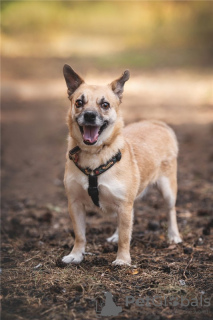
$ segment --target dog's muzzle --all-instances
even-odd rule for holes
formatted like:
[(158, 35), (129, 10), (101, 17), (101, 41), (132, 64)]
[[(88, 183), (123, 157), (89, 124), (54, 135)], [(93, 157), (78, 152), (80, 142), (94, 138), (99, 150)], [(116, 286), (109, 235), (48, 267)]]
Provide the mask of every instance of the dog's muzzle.
[(108, 121), (104, 120), (97, 112), (93, 111), (86, 111), (80, 115), (77, 120), (78, 125), (82, 134), (84, 143), (88, 145), (94, 145), (97, 141), (100, 135), (103, 131), (108, 125)]

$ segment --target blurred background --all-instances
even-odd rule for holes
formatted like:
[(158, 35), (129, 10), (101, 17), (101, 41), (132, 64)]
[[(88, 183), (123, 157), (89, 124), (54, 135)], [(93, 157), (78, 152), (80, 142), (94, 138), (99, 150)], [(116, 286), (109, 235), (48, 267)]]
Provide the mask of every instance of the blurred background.
[[(160, 2), (120, 1), (1, 1), (2, 44), (1, 48), (2, 74), (2, 115), (3, 195), (7, 198), (35, 197), (45, 202), (55, 199), (58, 187), (62, 185), (64, 156), (66, 148), (66, 140), (67, 130), (65, 122), (66, 114), (69, 103), (67, 99), (66, 88), (62, 73), (63, 63), (68, 63), (90, 83), (109, 83), (126, 69), (130, 69), (131, 77), (126, 85), (122, 107), (125, 123), (152, 118), (163, 120), (176, 128), (181, 143), (181, 135), (185, 134), (187, 141), (196, 140), (198, 146), (199, 140), (193, 133), (198, 133), (198, 137), (210, 136), (212, 128), (213, 82), (212, 78), (213, 62), (213, 9), (212, 2), (205, 1), (191, 2), (164, 1)], [(197, 152), (205, 154), (205, 160), (211, 156), (195, 148)], [(204, 168), (205, 177), (209, 176), (209, 171)], [(206, 146), (202, 139), (198, 147)]]
[[(2, 257), (3, 283), (1, 297), (3, 304), (2, 319), (96, 319), (94, 300), (108, 290), (121, 301), (125, 301), (125, 295), (137, 296), (140, 288), (143, 294), (149, 296), (158, 293), (167, 297), (169, 292), (190, 297), (199, 297), (205, 293), (210, 298), (213, 286), (210, 277), (210, 262), (212, 258), (213, 195), (213, 1), (1, 1), (1, 67), (2, 181)], [(91, 213), (87, 215), (87, 251), (98, 254), (85, 257), (85, 263), (79, 267), (62, 267), (60, 257), (68, 253), (73, 244), (74, 235), (68, 213), (63, 181), (67, 137), (66, 114), (70, 104), (62, 71), (65, 62), (70, 65), (90, 84), (110, 83), (126, 69), (130, 70), (131, 77), (125, 85), (122, 107), (125, 124), (151, 118), (165, 121), (174, 129), (179, 142), (177, 215), (179, 228), (184, 240), (183, 247), (166, 244), (167, 215), (161, 198), (154, 187), (144, 199), (135, 201), (134, 212), (135, 219), (131, 249), (134, 264), (139, 263), (140, 269), (129, 273), (110, 269), (109, 263), (114, 260), (116, 246), (106, 244), (105, 239), (115, 231), (115, 221), (110, 216)], [(196, 315), (192, 308), (171, 309), (163, 306), (154, 308), (128, 309), (123, 310), (127, 319), (190, 319), (192, 311), (196, 319), (212, 319), (211, 314), (199, 307)], [(187, 281), (185, 286), (180, 285), (181, 277)]]

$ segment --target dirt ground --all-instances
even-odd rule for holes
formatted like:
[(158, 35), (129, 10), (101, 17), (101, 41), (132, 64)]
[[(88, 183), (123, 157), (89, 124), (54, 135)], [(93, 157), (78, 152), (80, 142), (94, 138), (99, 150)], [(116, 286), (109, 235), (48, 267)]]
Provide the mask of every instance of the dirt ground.
[[(4, 59), (2, 62), (2, 232), (2, 262), (1, 266), (2, 286), (1, 296), (2, 308), (2, 319), (8, 320), (51, 319), (57, 320), (84, 319), (94, 319), (101, 317), (100, 308), (105, 302), (105, 292), (110, 292), (117, 306), (122, 306), (122, 312), (117, 316), (107, 317), (111, 319), (153, 320), (174, 319), (213, 319), (212, 297), (213, 293), (213, 142), (213, 83), (211, 71), (155, 70), (148, 72), (133, 70), (132, 79), (127, 84), (122, 106), (124, 117), (126, 123), (152, 118), (163, 120), (170, 124), (177, 134), (180, 149), (178, 175), (179, 186), (177, 204), (178, 222), (184, 243), (177, 245), (169, 245), (166, 240), (167, 218), (162, 199), (155, 189), (151, 190), (145, 198), (135, 203), (135, 217), (131, 245), (132, 267), (112, 267), (111, 263), (115, 258), (117, 246), (106, 242), (106, 238), (115, 231), (115, 217), (101, 216), (91, 212), (87, 218), (87, 251), (93, 254), (87, 255), (80, 265), (64, 265), (61, 261), (62, 256), (69, 253), (74, 241), (74, 236), (71, 221), (68, 214), (63, 182), (67, 129), (65, 120), (68, 103), (65, 85), (61, 71), (65, 60), (50, 60)], [(157, 294), (157, 304), (139, 306), (135, 303), (125, 306), (126, 297), (153, 299)], [(113, 70), (105, 71), (100, 75), (91, 65), (88, 78), (98, 81), (103, 78), (110, 79), (117, 75)], [(76, 70), (80, 69), (83, 76), (88, 70), (87, 66), (80, 65), (75, 60)], [(158, 302), (163, 297), (163, 303)]]

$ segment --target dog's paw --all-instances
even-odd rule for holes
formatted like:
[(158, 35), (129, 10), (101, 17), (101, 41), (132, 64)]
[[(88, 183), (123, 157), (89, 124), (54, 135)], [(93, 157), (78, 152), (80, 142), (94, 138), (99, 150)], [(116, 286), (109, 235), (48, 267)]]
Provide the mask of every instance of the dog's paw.
[(131, 264), (131, 262), (125, 261), (121, 259), (117, 259), (111, 263), (113, 264), (111, 265), (118, 266), (124, 266), (122, 265), (130, 266)]
[(182, 242), (182, 240), (179, 234), (172, 233), (168, 233), (168, 239), (169, 243), (176, 243), (177, 244)]
[(107, 242), (114, 243), (118, 243), (118, 234), (113, 234), (112, 236), (107, 238), (107, 240), (106, 238)]
[(62, 262), (69, 264), (70, 263), (75, 264), (79, 264), (83, 259), (83, 255), (81, 254), (70, 254), (66, 256), (65, 255), (62, 259)]

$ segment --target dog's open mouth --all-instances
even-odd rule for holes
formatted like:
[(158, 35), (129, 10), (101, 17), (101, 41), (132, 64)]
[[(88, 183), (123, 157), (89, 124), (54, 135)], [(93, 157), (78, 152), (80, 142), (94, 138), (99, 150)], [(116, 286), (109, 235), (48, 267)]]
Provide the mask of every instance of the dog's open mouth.
[(92, 145), (96, 143), (100, 135), (106, 127), (107, 127), (108, 123), (106, 120), (102, 126), (86, 125), (81, 126), (79, 125), (80, 130), (82, 134), (84, 143), (88, 145)]

